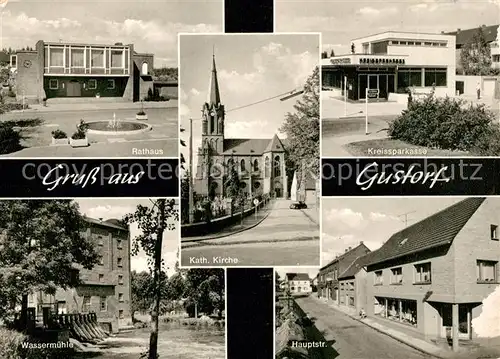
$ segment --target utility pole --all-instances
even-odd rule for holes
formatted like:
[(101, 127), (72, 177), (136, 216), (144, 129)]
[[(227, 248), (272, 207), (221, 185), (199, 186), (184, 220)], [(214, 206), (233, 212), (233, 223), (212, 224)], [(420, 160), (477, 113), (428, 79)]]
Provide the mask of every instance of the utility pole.
[(158, 199), (156, 203), (158, 208), (157, 221), (157, 229), (154, 259), (154, 273), (153, 284), (154, 282), (155, 299), (154, 308), (151, 314), (152, 324), (152, 330), (150, 338), (149, 355), (148, 359), (157, 359), (158, 338), (159, 322), (159, 315), (161, 295), (161, 287), (160, 282), (161, 278), (162, 250), (162, 245), (165, 217), (165, 211), (166, 199)]
[(191, 118), (188, 120), (190, 121), (189, 126), (189, 149), (188, 147), (189, 155), (189, 179), (188, 177), (189, 183), (189, 223), (193, 223), (194, 220), (193, 215), (194, 208), (193, 187), (193, 134), (192, 136), (193, 130), (193, 119)]

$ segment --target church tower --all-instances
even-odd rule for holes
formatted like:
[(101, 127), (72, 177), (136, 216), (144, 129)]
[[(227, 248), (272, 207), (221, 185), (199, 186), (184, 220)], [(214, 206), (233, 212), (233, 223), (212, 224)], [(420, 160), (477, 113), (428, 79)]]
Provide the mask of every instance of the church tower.
[(213, 55), (212, 68), (207, 99), (202, 108), (202, 148), (205, 149), (210, 147), (214, 155), (222, 154), (224, 145), (223, 146), (224, 138), (224, 107), (221, 103), (220, 96), (215, 59), (215, 55)]
[(221, 103), (220, 94), (215, 59), (215, 55), (213, 55), (212, 64), (212, 69), (209, 84), (207, 99), (202, 108), (202, 140), (198, 155), (197, 175), (196, 177), (198, 184), (197, 193), (212, 196), (216, 194), (220, 194), (222, 190), (222, 175), (220, 167), (223, 162), (224, 140), (224, 107)]

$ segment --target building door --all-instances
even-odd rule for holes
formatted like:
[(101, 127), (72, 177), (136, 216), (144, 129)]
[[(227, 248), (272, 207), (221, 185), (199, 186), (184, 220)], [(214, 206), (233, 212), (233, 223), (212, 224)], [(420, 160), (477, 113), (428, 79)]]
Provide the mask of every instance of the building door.
[(67, 84), (67, 96), (70, 97), (80, 97), (81, 95), (81, 84), (76, 80), (70, 80)]
[(470, 311), (471, 311), (469, 306), (465, 304), (459, 304), (459, 338), (467, 339), (471, 339), (471, 315)]
[(380, 90), (379, 85), (379, 75), (368, 75), (368, 89), (375, 89)]
[(379, 98), (383, 98), (387, 99), (388, 97), (388, 75), (379, 75)]

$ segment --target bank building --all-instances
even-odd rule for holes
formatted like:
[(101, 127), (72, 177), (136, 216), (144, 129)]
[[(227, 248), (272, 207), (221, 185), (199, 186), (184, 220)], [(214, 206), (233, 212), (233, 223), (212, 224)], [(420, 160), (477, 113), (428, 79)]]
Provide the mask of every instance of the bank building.
[(351, 53), (349, 54), (322, 59), (322, 81), (323, 89), (330, 90), (333, 97), (346, 97), (350, 100), (365, 100), (368, 88), (380, 100), (388, 100), (402, 102), (406, 102), (409, 89), (415, 94), (429, 94), (433, 88), (436, 96), (454, 96), (456, 76), (455, 45), (456, 39), (454, 35), (401, 32), (390, 31), (352, 40), (351, 45)]

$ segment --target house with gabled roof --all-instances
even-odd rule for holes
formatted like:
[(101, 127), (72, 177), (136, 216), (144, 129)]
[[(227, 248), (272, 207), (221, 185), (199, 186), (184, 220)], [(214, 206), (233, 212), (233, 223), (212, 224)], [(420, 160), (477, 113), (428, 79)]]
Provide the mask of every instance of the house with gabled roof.
[(255, 197), (265, 195), (278, 198), (287, 198), (289, 194), (286, 167), (287, 152), (285, 148), (286, 142), (275, 135), (271, 138), (227, 138), (224, 131), (225, 125), (225, 108), (221, 101), (215, 59), (214, 55), (212, 63), (212, 70), (209, 85), (209, 91), (206, 102), (202, 105), (202, 142), (198, 152), (197, 171), (194, 180), (194, 189), (196, 194), (205, 197), (225, 196), (225, 184), (229, 175), (234, 168), (238, 174), (241, 182), (243, 193), (250, 197)]
[(355, 310), (357, 314), (362, 310), (366, 311), (367, 303), (366, 289), (367, 285), (366, 277), (367, 279), (366, 265), (369, 261), (370, 256), (372, 252), (369, 253), (360, 257), (356, 258), (338, 278), (339, 284), (339, 305)]
[(303, 295), (312, 293), (311, 281), (310, 276), (306, 273), (286, 273), (286, 285), (292, 295)]
[(354, 260), (365, 255), (371, 251), (362, 241), (360, 244), (354, 248), (348, 247), (342, 255), (338, 256), (332, 260), (326, 265), (321, 268), (318, 274), (318, 297), (333, 301), (339, 304), (340, 298), (340, 289), (339, 276), (347, 270)]
[(472, 326), (472, 319), (478, 317), (482, 310), (482, 301), (498, 287), (500, 251), (500, 201), (495, 198), (478, 198), (472, 197), (461, 201), (418, 222), (392, 235), (380, 248), (369, 255), (364, 262), (367, 274), (366, 280), (367, 316), (375, 316), (406, 325), (429, 339), (444, 338), (452, 340), (454, 349), (458, 348), (459, 339), (472, 340), (477, 337)]

